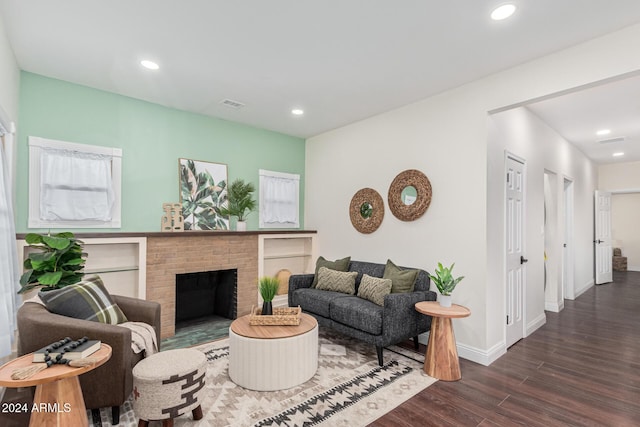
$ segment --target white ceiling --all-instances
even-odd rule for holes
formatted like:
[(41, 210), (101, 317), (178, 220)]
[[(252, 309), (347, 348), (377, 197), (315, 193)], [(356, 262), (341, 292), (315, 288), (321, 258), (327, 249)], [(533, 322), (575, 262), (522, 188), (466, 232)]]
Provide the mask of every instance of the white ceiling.
[[(579, 91), (532, 104), (527, 107), (560, 134), (598, 164), (635, 161), (640, 161), (640, 75)], [(597, 132), (603, 129), (611, 130), (610, 134), (598, 136)], [(622, 137), (623, 141), (601, 143), (600, 141), (617, 140)], [(614, 157), (613, 154), (623, 152), (624, 156)]]
[[(504, 0), (317, 0), (180, 0), (0, 0), (0, 12), (20, 68), (31, 72), (113, 92), (183, 110), (204, 114), (302, 137), (312, 136), (433, 95), (442, 91), (624, 27), (640, 21), (640, 0), (512, 0), (519, 7), (512, 19), (496, 22), (489, 19), (490, 11)], [(153, 72), (138, 66), (143, 57), (159, 62), (161, 69)], [(549, 122), (562, 133), (565, 127), (557, 117), (576, 118), (550, 112)], [(237, 111), (220, 104), (224, 98), (247, 104)], [(294, 106), (306, 110), (303, 117), (293, 117), (289, 112)], [(544, 104), (535, 111), (544, 118)], [(587, 123), (590, 128), (596, 121), (592, 116)], [(564, 112), (568, 107), (549, 107)], [(583, 128), (575, 133), (591, 131)]]

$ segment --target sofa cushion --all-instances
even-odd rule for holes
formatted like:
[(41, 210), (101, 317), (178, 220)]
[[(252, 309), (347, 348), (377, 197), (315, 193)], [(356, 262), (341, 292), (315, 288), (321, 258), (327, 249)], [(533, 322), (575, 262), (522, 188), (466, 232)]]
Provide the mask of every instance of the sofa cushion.
[(373, 335), (382, 335), (382, 319), (383, 307), (356, 296), (344, 296), (346, 297), (334, 299), (331, 303), (329, 310), (331, 319), (336, 322), (352, 327)]
[(349, 267), (350, 261), (350, 257), (346, 257), (335, 261), (329, 261), (321, 256), (316, 260), (315, 276), (311, 287), (314, 288), (316, 287), (318, 280), (318, 274), (321, 267), (325, 267), (333, 270), (347, 272)]
[(351, 295), (355, 295), (355, 281), (357, 274), (356, 272), (343, 272), (330, 269), (326, 267), (320, 267), (318, 274), (318, 282), (315, 289), (339, 292)]
[(385, 267), (383, 278), (392, 280), (392, 286), (391, 293), (396, 293), (413, 292), (418, 275), (421, 270), (403, 269), (397, 266), (390, 260), (388, 260)]
[(75, 284), (69, 285), (59, 289), (43, 292), (39, 292), (39, 296), (48, 310), (53, 313), (75, 318), (99, 322), (109, 324), (116, 324), (127, 322), (127, 319), (123, 312), (113, 300), (104, 286), (102, 281), (99, 276), (93, 276)]
[(363, 298), (381, 306), (384, 306), (384, 297), (391, 292), (392, 284), (391, 279), (385, 279), (372, 277), (364, 273), (358, 289), (357, 296)]
[(302, 288), (294, 291), (294, 295), (293, 300), (295, 305), (298, 305), (302, 308), (303, 312), (310, 312), (329, 319), (329, 311), (330, 303), (336, 299), (345, 297), (347, 296), (343, 293), (307, 288)]

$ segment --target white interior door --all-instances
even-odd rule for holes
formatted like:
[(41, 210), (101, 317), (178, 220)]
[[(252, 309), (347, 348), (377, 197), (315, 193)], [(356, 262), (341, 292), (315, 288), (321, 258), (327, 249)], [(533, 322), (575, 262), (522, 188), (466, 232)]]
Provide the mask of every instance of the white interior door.
[(611, 224), (611, 193), (605, 191), (595, 190), (595, 238), (594, 242), (595, 248), (595, 260), (596, 278), (595, 283), (600, 284), (612, 282), (612, 257)]
[(524, 163), (513, 158), (507, 156), (506, 173), (506, 247), (506, 347), (511, 346), (524, 336), (524, 299), (525, 277), (525, 266), (526, 260), (524, 250), (524, 221), (525, 205), (524, 182)]

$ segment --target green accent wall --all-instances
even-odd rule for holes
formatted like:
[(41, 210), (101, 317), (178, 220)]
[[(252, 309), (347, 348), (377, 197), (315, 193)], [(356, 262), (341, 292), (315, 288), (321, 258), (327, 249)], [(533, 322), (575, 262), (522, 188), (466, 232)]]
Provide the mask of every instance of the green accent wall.
[[(241, 178), (258, 186), (258, 169), (264, 169), (301, 175), (300, 201), (301, 229), (304, 225), (304, 181), (305, 147), (304, 139), (224, 120), (178, 110), (139, 100), (22, 71), (20, 90), (18, 138), (17, 194), (17, 232), (34, 231), (27, 228), (28, 210), (28, 135), (64, 141), (121, 148), (123, 152), (122, 225), (121, 229), (79, 229), (70, 231), (100, 231), (129, 232), (160, 231), (160, 221), (163, 214), (162, 202), (179, 202), (178, 177), (178, 158), (184, 158), (228, 164), (228, 181)], [(258, 230), (258, 211), (248, 215), (248, 230)]]

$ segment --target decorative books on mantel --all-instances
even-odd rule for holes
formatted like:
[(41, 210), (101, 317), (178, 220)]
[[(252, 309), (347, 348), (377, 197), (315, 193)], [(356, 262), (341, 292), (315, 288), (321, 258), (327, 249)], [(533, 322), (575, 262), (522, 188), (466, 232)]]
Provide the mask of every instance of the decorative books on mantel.
[[(63, 347), (56, 348), (49, 351), (49, 355), (53, 360), (62, 352), (64, 353), (63, 357), (68, 360), (75, 360), (84, 359), (100, 349), (101, 345), (101, 340), (89, 340), (68, 351), (63, 351)], [(48, 348), (51, 348), (51, 344), (38, 350), (33, 355), (33, 362), (45, 362), (45, 353)]]

